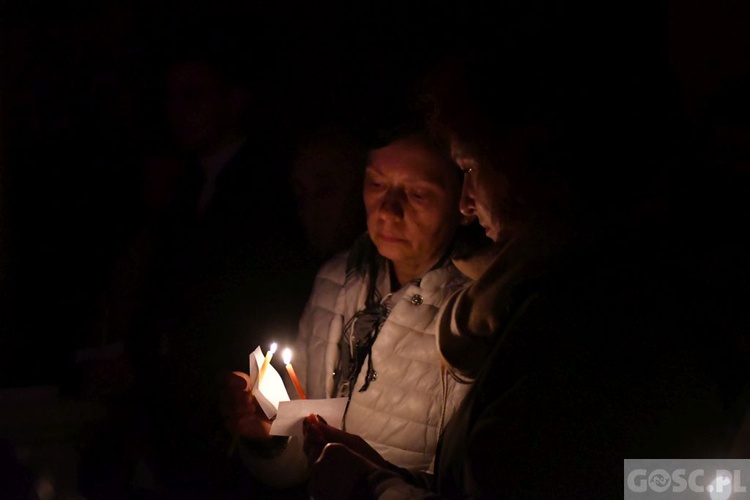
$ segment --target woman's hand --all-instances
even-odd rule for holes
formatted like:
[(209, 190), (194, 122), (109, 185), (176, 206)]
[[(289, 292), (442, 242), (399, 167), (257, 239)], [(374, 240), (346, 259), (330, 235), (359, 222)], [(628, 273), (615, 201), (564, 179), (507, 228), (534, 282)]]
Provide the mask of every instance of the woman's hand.
[(380, 468), (343, 444), (329, 443), (323, 447), (318, 458), (310, 464), (310, 478), (308, 484), (308, 493), (312, 499), (341, 500), (357, 498), (358, 499), (367, 499), (373, 496), (369, 491), (367, 476)]
[(266, 441), (270, 438), (269, 434), (271, 423), (250, 391), (252, 381), (246, 373), (236, 371), (229, 373), (224, 373), (220, 378), (221, 386), (220, 411), (226, 429), (235, 436), (239, 436), (258, 441)]
[(329, 425), (320, 417), (316, 415), (309, 415), (303, 420), (304, 450), (311, 465), (319, 459), (324, 449), (328, 444), (333, 443), (345, 445), (347, 449), (357, 454), (377, 467), (388, 467), (388, 462), (360, 436), (343, 431)]

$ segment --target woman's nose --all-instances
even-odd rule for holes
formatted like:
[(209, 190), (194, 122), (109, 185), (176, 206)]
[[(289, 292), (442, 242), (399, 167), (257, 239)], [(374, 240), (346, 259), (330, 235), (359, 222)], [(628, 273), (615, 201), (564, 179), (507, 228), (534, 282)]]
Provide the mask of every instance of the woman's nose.
[(382, 217), (392, 219), (403, 219), (404, 211), (401, 196), (396, 192), (389, 191), (383, 198), (379, 208), (379, 212)]

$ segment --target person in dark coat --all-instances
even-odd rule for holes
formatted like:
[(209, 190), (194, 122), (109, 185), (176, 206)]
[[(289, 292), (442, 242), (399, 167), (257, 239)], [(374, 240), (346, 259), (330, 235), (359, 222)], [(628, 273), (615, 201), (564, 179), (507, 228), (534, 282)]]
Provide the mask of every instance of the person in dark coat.
[(139, 442), (140, 465), (154, 477), (149, 486), (175, 495), (208, 495), (214, 488), (225, 487), (229, 439), (221, 426), (216, 395), (217, 377), (223, 369), (246, 370), (253, 349), (293, 336), (317, 268), (317, 260), (303, 229), (288, 177), (284, 138), (256, 109), (263, 87), (248, 79), (246, 63), (231, 52), (224, 53), (210, 48), (182, 53), (169, 63), (166, 72), (166, 115), (175, 148), (155, 156), (147, 164), (145, 193), (150, 209), (140, 233), (120, 262), (118, 283), (135, 283), (127, 293), (112, 294), (126, 304), (127, 317), (108, 318), (120, 330), (131, 379), (128, 389), (116, 398), (116, 414), (125, 406), (130, 417), (127, 424), (138, 437), (125, 445)]

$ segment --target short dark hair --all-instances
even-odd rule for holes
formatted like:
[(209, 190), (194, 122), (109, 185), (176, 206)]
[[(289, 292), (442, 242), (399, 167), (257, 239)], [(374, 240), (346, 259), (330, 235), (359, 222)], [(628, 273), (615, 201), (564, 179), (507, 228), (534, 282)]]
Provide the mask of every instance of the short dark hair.
[(163, 59), (165, 69), (180, 63), (198, 62), (211, 66), (227, 84), (252, 90), (261, 77), (266, 73), (269, 62), (267, 54), (262, 48), (262, 36), (252, 29), (246, 20), (233, 19), (225, 13), (207, 12), (199, 16), (184, 16), (174, 20), (165, 30), (167, 40), (163, 48)]
[(663, 2), (609, 6), (587, 1), (573, 2), (537, 0), (525, 5), (517, 4), (507, 17), (497, 16), (483, 24), (480, 18), (428, 79), (425, 101), (428, 119), (437, 133), (449, 133), (476, 155), (493, 159), (488, 162), (492, 168), (504, 168), (493, 158), (498, 144), (513, 130), (525, 127), (546, 129), (548, 148), (533, 175), (543, 182), (558, 178), (566, 182), (571, 196), (596, 212), (605, 212), (636, 200), (667, 165), (666, 156), (672, 153), (671, 135), (681, 114), (676, 84), (669, 70), (664, 41)]

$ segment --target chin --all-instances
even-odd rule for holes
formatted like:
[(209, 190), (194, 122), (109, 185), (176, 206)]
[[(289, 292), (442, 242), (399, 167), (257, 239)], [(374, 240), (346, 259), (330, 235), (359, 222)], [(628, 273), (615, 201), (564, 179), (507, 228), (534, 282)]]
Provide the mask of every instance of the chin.
[(384, 257), (390, 260), (394, 261), (398, 261), (403, 254), (403, 245), (399, 243), (391, 242), (376, 241), (374, 242), (379, 254)]
[(486, 236), (494, 242), (497, 243), (499, 239), (500, 232), (500, 228), (486, 227), (485, 230)]

